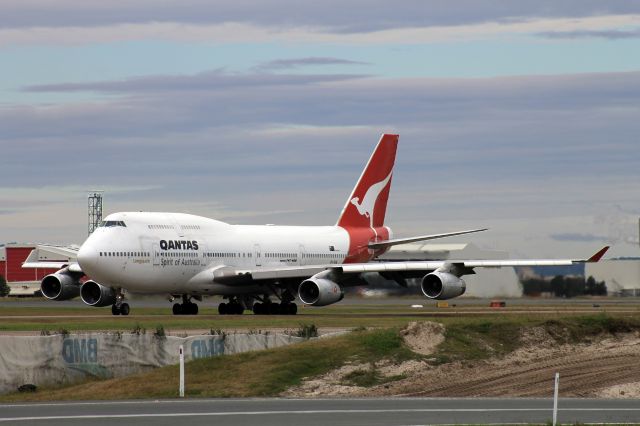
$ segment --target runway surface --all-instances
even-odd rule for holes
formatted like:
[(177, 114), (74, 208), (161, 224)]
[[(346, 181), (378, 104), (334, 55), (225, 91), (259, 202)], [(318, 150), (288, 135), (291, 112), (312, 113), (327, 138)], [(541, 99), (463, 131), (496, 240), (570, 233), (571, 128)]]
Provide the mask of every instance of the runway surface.
[[(499, 299), (505, 301), (508, 306), (518, 306), (527, 307), (543, 306), (563, 308), (569, 307), (578, 308), (584, 308), (593, 307), (593, 304), (610, 307), (640, 307), (640, 297), (575, 298), (571, 299), (522, 297), (511, 299)], [(436, 301), (428, 299), (420, 295), (400, 297), (396, 296), (362, 297), (348, 295), (338, 304), (343, 305), (372, 305), (387, 306), (391, 305), (408, 306), (416, 304), (433, 307)], [(61, 308), (74, 308), (85, 307), (89, 309), (96, 309), (85, 305), (79, 299), (60, 301), (53, 301), (42, 298), (22, 298), (20, 299), (0, 299), (0, 307), (50, 308), (53, 306)], [(165, 308), (169, 311), (172, 304), (162, 297), (146, 297), (132, 296), (128, 303), (133, 307), (148, 308)], [(470, 307), (487, 307), (492, 299), (459, 297), (448, 301), (451, 306)], [(202, 302), (202, 306), (216, 307), (222, 299), (215, 297), (209, 297)]]
[[(350, 399), (223, 399), (169, 400), (112, 402), (69, 402), (38, 404), (0, 404), (0, 423), (33, 425), (104, 425), (123, 424), (139, 426), (146, 425), (174, 425), (183, 422), (190, 426), (215, 424), (275, 426), (285, 424), (302, 424), (306, 426), (327, 425), (337, 426), (356, 425), (490, 424), (520, 424), (531, 423), (544, 424), (552, 419), (552, 399), (424, 399), (420, 398)], [(558, 422), (567, 423), (640, 423), (640, 400), (559, 399)]]

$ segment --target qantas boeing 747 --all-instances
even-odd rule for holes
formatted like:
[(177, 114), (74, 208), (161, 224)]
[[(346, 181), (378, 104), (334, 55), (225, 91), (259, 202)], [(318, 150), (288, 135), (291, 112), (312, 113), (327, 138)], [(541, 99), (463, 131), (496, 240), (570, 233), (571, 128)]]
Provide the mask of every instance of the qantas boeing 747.
[(65, 300), (80, 296), (83, 302), (94, 307), (111, 306), (113, 315), (128, 315), (131, 307), (124, 301), (127, 294), (165, 294), (172, 300), (178, 297), (182, 301), (173, 305), (173, 314), (197, 314), (198, 306), (193, 300), (202, 300), (202, 296), (219, 295), (227, 300), (218, 307), (220, 314), (241, 314), (246, 308), (257, 314), (296, 314), (296, 295), (303, 304), (317, 306), (333, 304), (343, 299), (343, 287), (365, 285), (362, 273), (376, 272), (401, 284), (408, 278), (420, 278), (422, 294), (431, 299), (448, 299), (462, 295), (467, 287), (461, 276), (474, 273), (476, 267), (559, 265), (598, 261), (608, 246), (586, 260), (557, 259), (553, 260), (466, 260), (387, 262), (368, 262), (384, 253), (393, 245), (478, 232), (485, 229), (478, 229), (394, 239), (391, 230), (384, 223), (399, 135), (383, 134), (334, 226), (276, 226), (232, 225), (204, 217), (181, 213), (125, 212), (110, 214), (78, 250), (76, 262), (25, 263), (24, 267), (55, 267), (61, 270), (42, 279), (41, 293), (51, 300)]

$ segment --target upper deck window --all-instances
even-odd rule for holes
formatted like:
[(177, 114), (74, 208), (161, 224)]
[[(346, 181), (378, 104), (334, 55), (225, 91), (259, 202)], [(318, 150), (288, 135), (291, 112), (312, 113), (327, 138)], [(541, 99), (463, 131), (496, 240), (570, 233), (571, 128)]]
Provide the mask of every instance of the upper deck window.
[(118, 226), (122, 227), (126, 227), (125, 223), (122, 221), (104, 221), (99, 225), (102, 227), (114, 227)]

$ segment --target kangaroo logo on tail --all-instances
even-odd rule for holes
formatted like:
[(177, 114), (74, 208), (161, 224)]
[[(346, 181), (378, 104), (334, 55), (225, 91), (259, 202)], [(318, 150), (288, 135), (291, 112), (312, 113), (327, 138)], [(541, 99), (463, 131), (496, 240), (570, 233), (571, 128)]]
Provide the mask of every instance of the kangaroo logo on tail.
[(398, 141), (398, 135), (390, 134), (383, 134), (353, 190), (346, 202), (336, 225), (345, 228), (378, 228), (384, 226), (385, 213), (392, 179), (392, 175)]
[(350, 203), (356, 207), (360, 215), (364, 216), (370, 220), (370, 227), (374, 228), (374, 210), (375, 204), (381, 192), (385, 188), (392, 176), (392, 171), (385, 179), (372, 185), (367, 191), (362, 201), (360, 203), (359, 197), (355, 197), (350, 200)]

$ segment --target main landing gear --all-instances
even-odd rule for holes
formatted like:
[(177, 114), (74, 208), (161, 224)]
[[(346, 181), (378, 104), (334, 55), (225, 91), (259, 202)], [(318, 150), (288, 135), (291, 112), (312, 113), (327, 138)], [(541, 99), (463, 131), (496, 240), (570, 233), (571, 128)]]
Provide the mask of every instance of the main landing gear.
[(228, 303), (220, 303), (218, 306), (218, 311), (220, 315), (241, 315), (244, 313), (245, 307), (241, 302), (234, 298), (231, 298)]
[(191, 302), (191, 297), (188, 295), (182, 295), (183, 303), (175, 303), (173, 306), (172, 311), (174, 315), (198, 315), (198, 304)]
[(255, 315), (295, 315), (297, 312), (297, 305), (292, 302), (288, 302), (274, 303), (270, 301), (265, 303), (263, 302), (256, 302), (253, 306), (253, 311)]
[(275, 303), (270, 300), (269, 295), (266, 294), (261, 297), (255, 296), (256, 303), (253, 304), (252, 310), (255, 315), (295, 315), (297, 312), (297, 306), (294, 302), (295, 298), (289, 290), (286, 289), (279, 292), (273, 289), (273, 294), (280, 299), (280, 303)]
[(130, 309), (128, 303), (124, 302), (124, 295), (121, 288), (116, 290), (115, 302), (112, 306), (111, 310), (113, 315), (122, 315), (124, 316), (129, 315)]

